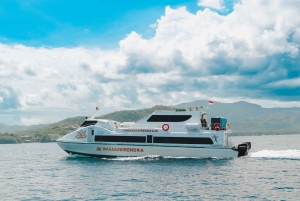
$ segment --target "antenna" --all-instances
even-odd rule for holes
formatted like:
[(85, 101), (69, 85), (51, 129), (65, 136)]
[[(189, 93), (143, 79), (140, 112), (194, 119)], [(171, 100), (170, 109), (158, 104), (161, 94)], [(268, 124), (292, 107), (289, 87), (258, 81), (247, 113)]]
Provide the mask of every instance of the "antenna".
[(95, 113), (91, 115), (90, 119), (94, 119), (95, 118), (97, 114), (100, 109), (97, 105), (96, 107), (96, 112)]

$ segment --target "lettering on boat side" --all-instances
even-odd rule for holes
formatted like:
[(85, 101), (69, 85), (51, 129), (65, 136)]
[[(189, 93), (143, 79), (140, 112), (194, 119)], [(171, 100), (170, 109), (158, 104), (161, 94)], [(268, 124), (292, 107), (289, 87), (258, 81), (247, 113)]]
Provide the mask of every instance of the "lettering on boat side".
[(125, 129), (122, 131), (131, 132), (158, 132), (158, 130), (156, 129)]
[(120, 148), (110, 147), (106, 147), (100, 148), (102, 147), (97, 147), (97, 149), (95, 150), (100, 151), (113, 151), (128, 152), (143, 152), (145, 151), (141, 148)]
[(81, 130), (77, 132), (76, 138), (79, 139), (86, 138), (86, 131), (82, 130)]

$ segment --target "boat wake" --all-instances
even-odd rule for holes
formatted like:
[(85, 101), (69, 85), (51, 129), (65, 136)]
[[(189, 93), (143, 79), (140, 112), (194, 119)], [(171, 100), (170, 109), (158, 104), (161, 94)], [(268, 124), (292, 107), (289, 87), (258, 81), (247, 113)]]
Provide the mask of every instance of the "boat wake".
[(277, 158), (294, 159), (300, 159), (300, 150), (292, 149), (290, 150), (262, 150), (257, 152), (249, 153), (250, 158), (251, 157), (262, 158)]

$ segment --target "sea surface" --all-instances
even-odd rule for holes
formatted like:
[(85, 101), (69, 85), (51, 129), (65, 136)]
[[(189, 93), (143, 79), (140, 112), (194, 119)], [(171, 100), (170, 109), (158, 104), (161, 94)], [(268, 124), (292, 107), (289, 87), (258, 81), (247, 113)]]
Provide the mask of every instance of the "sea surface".
[(208, 158), (204, 159), (198, 158), (191, 158), (149, 157), (106, 159), (73, 155), (71, 156), (66, 153), (55, 143), (37, 143), (0, 145), (0, 200), (137, 200), (300, 200), (300, 135), (266, 135), (264, 136), (257, 136), (231, 137), (236, 144), (245, 141), (252, 141), (252, 149), (249, 156), (232, 159)]

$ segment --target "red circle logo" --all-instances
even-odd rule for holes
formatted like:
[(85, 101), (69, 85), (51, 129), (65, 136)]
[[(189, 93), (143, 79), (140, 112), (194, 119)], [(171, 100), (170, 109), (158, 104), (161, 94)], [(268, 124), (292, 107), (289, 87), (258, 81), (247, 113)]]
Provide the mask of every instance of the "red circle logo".
[(163, 123), (162, 128), (164, 131), (168, 131), (169, 129), (169, 125), (168, 124), (164, 124)]

